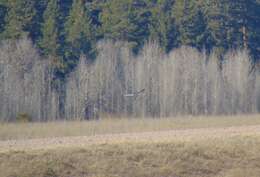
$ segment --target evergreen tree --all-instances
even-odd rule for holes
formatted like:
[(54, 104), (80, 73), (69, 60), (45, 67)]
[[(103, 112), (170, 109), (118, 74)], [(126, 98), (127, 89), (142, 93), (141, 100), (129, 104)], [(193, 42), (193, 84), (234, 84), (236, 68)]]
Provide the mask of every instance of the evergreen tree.
[(232, 48), (248, 48), (256, 58), (260, 52), (259, 48), (260, 36), (259, 34), (260, 18), (259, 14), (260, 10), (260, 5), (259, 1), (255, 0), (234, 0), (226, 1), (222, 0), (220, 1), (208, 0), (205, 7), (207, 21), (208, 31), (211, 35), (213, 42), (211, 46), (215, 46), (220, 49), (221, 54), (226, 50)]
[(247, 13), (245, 14), (246, 18), (245, 17), (244, 36), (244, 41), (245, 43), (248, 47), (253, 55), (255, 59), (260, 59), (260, 1), (258, 0), (248, 0), (246, 1), (247, 9)]
[(122, 0), (113, 0), (111, 1), (107, 1), (104, 6), (101, 16), (102, 28), (103, 33), (105, 38), (109, 38), (115, 40), (120, 40), (127, 41), (131, 44), (134, 51), (137, 52), (138, 50), (144, 43), (149, 37), (150, 33), (150, 24), (151, 12), (149, 11), (148, 4), (143, 0), (138, 1), (132, 0), (120, 1)]
[(178, 27), (178, 39), (180, 44), (183, 45), (189, 45), (201, 49), (208, 45), (210, 39), (209, 38), (209, 34), (206, 29), (207, 29), (206, 18), (205, 20), (204, 15), (201, 9), (202, 9), (199, 3), (195, 1), (179, 0), (181, 1), (176, 1), (174, 7), (172, 15), (176, 22)]
[(23, 36), (28, 35), (28, 32), (33, 29), (32, 28), (31, 24), (33, 17), (35, 14), (34, 3), (36, 2), (33, 0), (22, 0), (24, 1), (16, 0), (7, 0), (3, 3), (5, 3), (7, 7), (7, 15), (5, 16), (5, 20), (6, 24), (4, 28), (4, 31), (2, 35), (2, 38), (11, 38), (15, 39), (20, 38)]
[(48, 1), (44, 0), (37, 0), (35, 3), (35, 10), (36, 12), (32, 20), (31, 26), (32, 26), (31, 30), (30, 31), (30, 35), (33, 41), (35, 42), (39, 41), (42, 36), (42, 25), (44, 22), (43, 15), (48, 3)]
[(153, 4), (152, 6), (151, 13), (152, 11), (151, 33), (150, 35), (152, 39), (154, 39), (159, 42), (160, 45), (168, 52), (173, 48), (177, 46), (177, 34), (176, 25), (174, 19), (171, 14), (174, 2), (174, 0), (160, 0)]
[(209, 44), (208, 48), (213, 49), (211, 48), (216, 48), (219, 54), (224, 52), (225, 50), (229, 48), (229, 44), (228, 41), (230, 41), (230, 36), (227, 34), (230, 34), (228, 30), (228, 2), (224, 0), (205, 0), (203, 3), (203, 9), (205, 16), (207, 26), (205, 31), (209, 34), (208, 37)]
[(246, 38), (247, 34), (247, 27), (246, 23), (247, 23), (246, 15), (248, 11), (247, 6), (247, 0), (231, 0), (229, 1), (228, 16), (228, 25), (230, 40), (228, 41), (232, 47), (232, 48), (236, 48), (241, 47), (247, 48), (247, 43), (248, 43)]
[[(44, 12), (43, 19), (44, 21), (41, 28), (42, 36), (38, 43), (40, 47), (43, 54), (44, 55), (49, 57), (50, 58), (53, 65), (54, 71), (54, 75), (59, 79), (64, 77), (66, 72), (67, 67), (67, 63), (65, 63), (61, 55), (58, 54), (59, 48), (60, 48), (59, 39), (59, 33), (58, 28), (59, 24), (58, 23), (59, 13), (59, 9), (58, 0), (50, 0), (47, 5), (47, 7), (45, 11)], [(57, 81), (56, 79), (55, 83), (59, 83), (58, 79)], [(60, 84), (56, 84), (54, 85), (58, 85)]]
[(194, 46), (199, 49), (205, 48), (209, 50), (217, 48), (222, 55), (230, 48), (247, 48), (255, 58), (260, 58), (260, 0), (154, 0), (65, 0), (22, 0), (0, 0), (0, 39), (17, 39), (28, 35), (34, 43), (37, 43), (43, 55), (55, 58), (55, 63), (63, 68), (66, 66), (69, 72), (75, 66), (81, 53), (90, 56), (87, 58), (95, 58), (96, 51), (95, 45), (99, 39), (106, 38), (117, 40), (128, 41), (132, 48), (136, 53), (149, 38), (158, 41), (161, 46), (168, 52), (174, 48), (184, 45)]
[(4, 21), (6, 14), (7, 11), (6, 6), (3, 6), (5, 5), (0, 3), (0, 35), (1, 37), (1, 32), (3, 32), (5, 24), (5, 19)]
[(250, 43), (249, 39), (251, 35), (255, 34), (255, 33), (259, 27), (259, 22), (260, 18), (259, 14), (260, 10), (260, 4), (255, 0), (230, 0), (229, 3), (229, 29), (231, 29), (232, 39), (232, 40), (228, 42), (232, 44), (236, 47), (242, 47), (246, 48), (250, 47)]
[(86, 8), (83, 0), (74, 0), (72, 6), (70, 13), (65, 24), (65, 27), (66, 41), (69, 45), (70, 50), (66, 52), (71, 52), (66, 55), (70, 56), (73, 55), (77, 58), (80, 56), (81, 52), (90, 56), (93, 56), (94, 52), (93, 47), (94, 47), (95, 39), (95, 29), (93, 25), (89, 16), (89, 12), (87, 8)]
[(58, 1), (56, 0), (50, 0), (48, 3), (46, 10), (44, 12), (43, 18), (44, 20), (41, 31), (42, 33), (42, 37), (39, 42), (40, 47), (42, 50), (44, 55), (48, 55), (55, 56), (57, 55), (57, 51), (59, 46), (58, 41), (58, 31), (57, 26), (58, 26), (57, 22), (58, 18)]

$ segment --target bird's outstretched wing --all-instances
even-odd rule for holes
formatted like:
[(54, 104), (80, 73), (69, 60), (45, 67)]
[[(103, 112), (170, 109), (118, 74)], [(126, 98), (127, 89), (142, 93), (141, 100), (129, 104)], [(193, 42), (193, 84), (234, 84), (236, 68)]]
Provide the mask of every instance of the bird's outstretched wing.
[(134, 97), (136, 95), (134, 94), (125, 94), (124, 97)]
[(142, 93), (146, 90), (144, 89), (141, 90), (135, 93), (137, 94), (137, 95)]
[(145, 89), (143, 89), (139, 91), (133, 93), (125, 94), (124, 97), (134, 97), (136, 99), (139, 95), (145, 91)]

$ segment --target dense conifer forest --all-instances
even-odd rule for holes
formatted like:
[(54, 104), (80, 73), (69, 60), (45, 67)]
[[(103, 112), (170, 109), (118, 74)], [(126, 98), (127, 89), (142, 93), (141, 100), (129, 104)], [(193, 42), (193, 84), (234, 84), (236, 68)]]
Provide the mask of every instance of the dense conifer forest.
[(210, 51), (216, 48), (222, 54), (229, 49), (248, 48), (255, 59), (260, 57), (260, 0), (188, 0), (91, 0), (0, 0), (0, 32), (1, 40), (12, 39), (18, 39), (25, 36), (29, 37), (40, 50), (41, 54), (47, 56), (51, 56), (61, 75), (71, 71), (78, 62), (81, 54), (89, 55), (89, 59), (94, 59), (97, 54), (96, 45), (99, 40), (106, 39), (127, 41), (134, 52), (138, 53), (147, 40), (156, 40), (166, 52), (183, 45), (191, 46), (200, 50), (204, 49)]

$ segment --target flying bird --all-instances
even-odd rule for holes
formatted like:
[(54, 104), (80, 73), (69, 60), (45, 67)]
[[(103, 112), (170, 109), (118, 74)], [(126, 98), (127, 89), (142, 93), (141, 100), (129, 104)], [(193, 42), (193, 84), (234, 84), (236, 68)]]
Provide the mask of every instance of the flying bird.
[(144, 89), (141, 90), (133, 93), (128, 93), (123, 96), (125, 97), (130, 97), (135, 99), (146, 90)]

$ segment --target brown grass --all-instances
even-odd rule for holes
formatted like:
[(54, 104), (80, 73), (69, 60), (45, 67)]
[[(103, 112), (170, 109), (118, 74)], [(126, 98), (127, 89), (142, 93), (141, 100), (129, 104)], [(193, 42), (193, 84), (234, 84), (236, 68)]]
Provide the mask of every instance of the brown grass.
[[(8, 145), (4, 151), (0, 151), (0, 177), (260, 177), (260, 117), (256, 115), (254, 116), (220, 117), (174, 118), (176, 119), (122, 119), (112, 120), (108, 119), (97, 122), (58, 122), (27, 124), (4, 124), (0, 125), (0, 135), (1, 139), (18, 139), (12, 141), (14, 148), (24, 143), (41, 141), (41, 139), (35, 140), (24, 140), (22, 139), (68, 136), (78, 136), (87, 135), (87, 137), (78, 137), (54, 138), (55, 142), (62, 143), (72, 139), (68, 146), (56, 146), (49, 148), (43, 144), (41, 148), (20, 148), (8, 149)], [(83, 143), (84, 139), (99, 142), (99, 138), (106, 140), (100, 143), (88, 143), (75, 145), (74, 141)], [(101, 136), (103, 134), (114, 133), (125, 132), (129, 134), (113, 134)], [(149, 133), (137, 133), (135, 132), (154, 131)], [(47, 140), (52, 146), (52, 138)], [(0, 141), (0, 145), (5, 143), (10, 141)], [(172, 130), (162, 132), (158, 130)], [(89, 136), (89, 135), (100, 134), (97, 136)]]
[(200, 140), (181, 142), (183, 141), (174, 141), (163, 143), (133, 143), (111, 144), (95, 145), (78, 148), (59, 148), (51, 150), (19, 151), (13, 151), (0, 153), (0, 177), (94, 177), (221, 177), (260, 177), (260, 136), (235, 136), (237, 137), (228, 138)]
[(260, 125), (260, 115), (245, 115), (241, 116), (233, 116), (191, 117), (172, 118), (150, 119), (103, 119), (98, 121), (80, 122), (59, 122), (37, 123), (21, 123), (17, 124), (13, 123), (0, 123), (0, 140), (22, 139), (45, 138), (56, 137), (79, 136), (89, 136), (106, 134), (138, 132), (157, 131), (179, 129), (203, 128), (216, 127), (242, 126), (249, 125)]

